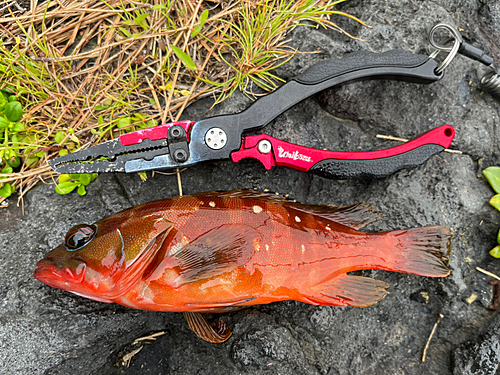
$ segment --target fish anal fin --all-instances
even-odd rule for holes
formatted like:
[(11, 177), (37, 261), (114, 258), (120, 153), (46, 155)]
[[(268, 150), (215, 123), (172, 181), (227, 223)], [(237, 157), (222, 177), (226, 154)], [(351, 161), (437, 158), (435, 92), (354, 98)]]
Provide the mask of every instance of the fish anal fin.
[(254, 229), (247, 225), (233, 224), (226, 224), (209, 231), (192, 241), (177, 252), (173, 257), (173, 266), (179, 268), (179, 275), (174, 283), (174, 287), (178, 287), (185, 284), (211, 278), (227, 272), (229, 272), (246, 263), (253, 255), (261, 235)]
[(374, 304), (385, 297), (389, 293), (385, 290), (390, 286), (382, 281), (366, 277), (343, 274), (313, 288), (313, 294), (305, 296), (305, 302), (316, 305), (339, 306), (366, 307)]
[[(185, 305), (190, 306), (200, 308), (215, 309), (229, 307), (234, 307), (256, 299), (258, 297), (249, 297), (247, 298), (243, 298), (235, 300), (227, 301), (212, 303), (192, 303), (187, 304)], [(240, 306), (243, 307), (245, 306)]]
[(231, 330), (228, 324), (222, 320), (218, 320), (211, 325), (202, 313), (192, 312), (182, 312), (190, 328), (197, 336), (206, 341), (212, 343), (220, 343), (224, 342), (228, 340), (232, 334)]

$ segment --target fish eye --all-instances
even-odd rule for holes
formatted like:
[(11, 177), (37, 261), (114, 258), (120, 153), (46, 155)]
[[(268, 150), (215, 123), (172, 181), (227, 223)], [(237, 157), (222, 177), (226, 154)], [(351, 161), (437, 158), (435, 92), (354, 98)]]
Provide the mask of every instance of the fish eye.
[(79, 224), (70, 229), (66, 235), (65, 240), (65, 246), (69, 251), (73, 251), (78, 249), (84, 246), (94, 238), (96, 231), (96, 226), (94, 225)]

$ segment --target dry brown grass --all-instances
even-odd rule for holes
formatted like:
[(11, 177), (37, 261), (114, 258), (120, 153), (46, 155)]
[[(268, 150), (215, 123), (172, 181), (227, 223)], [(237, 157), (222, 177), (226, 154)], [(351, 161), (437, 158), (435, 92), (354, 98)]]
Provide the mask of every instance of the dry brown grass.
[[(5, 139), (0, 149), (14, 148), (24, 161), (30, 156), (39, 155), (39, 161), (29, 167), (24, 163), (13, 173), (4, 173), (2, 183), (9, 182), (16, 186), (20, 198), (39, 181), (52, 179), (56, 176), (45, 163), (48, 159), (110, 139), (124, 132), (176, 120), (191, 101), (210, 95), (221, 101), (237, 88), (245, 89), (252, 82), (268, 90), (274, 89), (279, 81), (271, 71), (296, 53), (286, 46), (286, 33), (307, 18), (328, 27), (339, 29), (328, 17), (336, 13), (334, 3), (305, 0), (296, 2), (260, 0), (250, 1), (153, 0), (148, 2), (125, 0), (59, 0), (47, 2), (31, 1), (31, 9), (24, 13), (12, 6), (5, 9), (0, 21), (0, 31), (3, 41), (0, 52), (0, 89), (7, 88), (20, 95), (25, 108), (23, 120), (26, 129), (18, 135), (22, 141), (15, 143)], [(186, 52), (196, 65), (196, 69), (188, 68), (172, 50), (172, 45)], [(200, 29), (200, 16), (208, 10), (208, 18)]]

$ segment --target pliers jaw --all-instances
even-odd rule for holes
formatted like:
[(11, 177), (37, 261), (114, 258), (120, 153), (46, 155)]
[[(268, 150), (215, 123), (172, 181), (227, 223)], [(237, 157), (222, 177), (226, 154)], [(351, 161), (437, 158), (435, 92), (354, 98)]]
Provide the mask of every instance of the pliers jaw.
[(161, 168), (167, 168), (176, 164), (183, 163), (189, 160), (189, 149), (188, 145), (189, 133), (194, 121), (179, 121), (122, 135), (118, 138), (93, 147), (60, 157), (49, 161), (49, 165), (59, 174), (68, 174), (110, 172), (130, 172), (135, 171), (137, 163), (151, 163), (158, 158), (163, 160), (163, 164), (155, 163)]

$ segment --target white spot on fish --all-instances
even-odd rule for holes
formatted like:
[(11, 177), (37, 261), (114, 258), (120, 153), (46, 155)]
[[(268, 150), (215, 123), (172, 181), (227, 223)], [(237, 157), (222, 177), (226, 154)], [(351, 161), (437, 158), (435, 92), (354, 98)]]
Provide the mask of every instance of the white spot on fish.
[(265, 247), (266, 251), (269, 251), (269, 245), (267, 244), (265, 244)]
[(214, 201), (210, 201), (209, 204), (211, 207), (215, 207), (216, 205)]
[(301, 222), (301, 219), (297, 216), (295, 216), (295, 221), (299, 223)]
[(255, 247), (256, 252), (259, 252), (260, 250), (260, 244), (256, 244)]
[(302, 243), (301, 248), (302, 254), (306, 253), (305, 252), (305, 247)]
[(331, 231), (331, 228), (328, 226), (326, 226), (326, 230)]
[(257, 205), (256, 205), (254, 206), (253, 207), (253, 212), (257, 214), (262, 212), (263, 209), (261, 209), (263, 208)]

